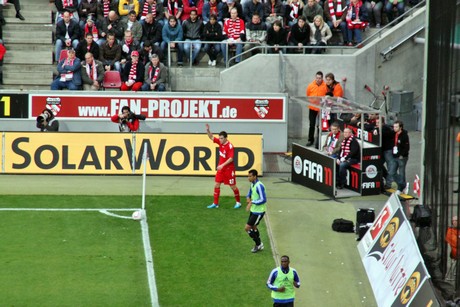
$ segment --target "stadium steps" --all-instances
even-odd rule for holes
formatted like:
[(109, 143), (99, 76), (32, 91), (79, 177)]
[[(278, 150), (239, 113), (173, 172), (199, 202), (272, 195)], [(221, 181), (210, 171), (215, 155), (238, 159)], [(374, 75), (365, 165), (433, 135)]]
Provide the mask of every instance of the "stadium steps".
[(3, 28), (3, 39), (7, 52), (4, 58), (3, 73), (3, 89), (17, 89), (21, 90), (38, 89), (49, 89), (53, 76), (54, 65), (53, 64), (53, 33), (54, 27), (52, 23), (54, 4), (44, 3), (40, 0), (30, 0), (22, 3), (21, 14), (26, 18), (25, 22), (15, 18), (16, 12), (13, 5), (8, 5), (3, 8), (4, 16), (7, 24)]

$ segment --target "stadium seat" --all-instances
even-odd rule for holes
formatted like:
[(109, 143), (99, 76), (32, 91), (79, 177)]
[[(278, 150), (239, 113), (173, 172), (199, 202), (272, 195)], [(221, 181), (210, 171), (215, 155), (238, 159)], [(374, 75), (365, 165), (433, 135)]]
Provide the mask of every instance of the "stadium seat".
[(120, 73), (117, 71), (106, 71), (104, 75), (102, 86), (104, 90), (107, 89), (120, 89), (122, 83)]
[(57, 62), (59, 62), (64, 59), (67, 58), (68, 50), (69, 49), (62, 49), (60, 53), (59, 61)]

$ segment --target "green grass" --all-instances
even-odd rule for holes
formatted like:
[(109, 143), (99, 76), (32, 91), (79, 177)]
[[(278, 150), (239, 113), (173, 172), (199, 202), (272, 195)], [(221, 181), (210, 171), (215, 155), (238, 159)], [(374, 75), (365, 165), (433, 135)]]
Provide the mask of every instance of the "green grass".
[[(131, 220), (115, 218), (95, 212), (1, 211), (2, 223), (0, 255), (1, 272), (0, 277), (1, 300), (3, 306), (147, 306), (150, 302), (140, 224)], [(148, 220), (160, 306), (266, 306), (271, 304), (270, 294), (265, 285), (269, 272), (274, 266), (264, 222), (260, 226), (265, 251), (255, 254), (249, 252), (254, 243), (243, 230), (249, 213), (241, 209), (234, 211), (232, 198), (222, 198), (221, 208), (214, 210), (206, 209), (210, 197), (170, 196), (150, 196), (146, 201)], [(7, 208), (138, 208), (142, 199), (138, 196), (1, 196), (0, 207)], [(131, 212), (121, 212), (122, 216)]]

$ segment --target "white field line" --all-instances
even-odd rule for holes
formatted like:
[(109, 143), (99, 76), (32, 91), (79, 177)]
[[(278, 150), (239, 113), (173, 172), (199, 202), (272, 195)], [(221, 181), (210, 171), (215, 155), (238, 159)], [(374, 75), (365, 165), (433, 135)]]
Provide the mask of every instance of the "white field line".
[(150, 292), (152, 307), (160, 307), (159, 303), (156, 284), (155, 277), (152, 252), (150, 243), (149, 232), (146, 213), (143, 208), (141, 212), (142, 219), (141, 220), (142, 234), (144, 249), (146, 263), (146, 267), (148, 275), (148, 279)]
[[(159, 303), (156, 284), (153, 263), (153, 259), (150, 241), (147, 221), (146, 214), (145, 210), (142, 210), (142, 214), (141, 225), (143, 244), (149, 285), (152, 307), (160, 307)], [(127, 217), (113, 214), (107, 211), (116, 211), (120, 212), (135, 211), (140, 209), (130, 208), (108, 208), (104, 209), (96, 208), (98, 209), (88, 208), (0, 208), (0, 211), (30, 211), (67, 212), (72, 212), (93, 211), (98, 212), (119, 218), (127, 218), (132, 219), (131, 217)]]

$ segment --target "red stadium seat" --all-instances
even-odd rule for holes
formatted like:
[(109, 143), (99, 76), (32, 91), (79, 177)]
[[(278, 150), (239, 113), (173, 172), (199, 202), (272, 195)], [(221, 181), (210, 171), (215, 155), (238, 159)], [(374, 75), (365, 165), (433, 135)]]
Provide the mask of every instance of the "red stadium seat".
[(68, 50), (66, 49), (62, 49), (60, 53), (59, 61), (57, 62), (59, 62), (64, 59), (67, 58), (68, 52)]
[(111, 89), (120, 89), (122, 83), (120, 73), (117, 71), (106, 71), (104, 75), (102, 86), (104, 90), (108, 88)]

